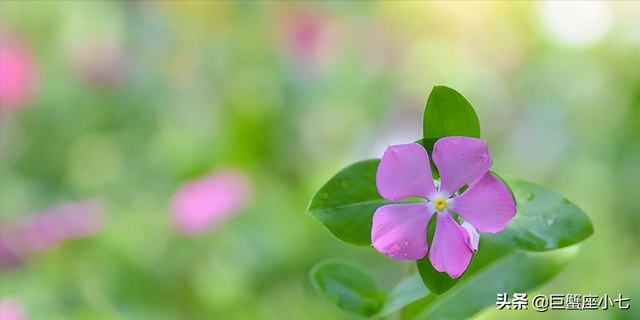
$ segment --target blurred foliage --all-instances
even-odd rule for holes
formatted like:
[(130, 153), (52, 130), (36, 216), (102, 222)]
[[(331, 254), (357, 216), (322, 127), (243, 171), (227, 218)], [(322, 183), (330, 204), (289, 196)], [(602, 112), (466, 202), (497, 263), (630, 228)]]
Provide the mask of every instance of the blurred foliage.
[[(411, 2), (111, 1), (1, 1), (0, 6), (0, 33), (16, 35), (30, 45), (40, 70), (40, 89), (32, 104), (18, 109), (0, 109), (0, 216), (4, 235), (25, 217), (64, 202), (95, 198), (104, 206), (104, 229), (93, 236), (65, 241), (49, 249), (25, 254), (21, 265), (1, 270), (0, 298), (11, 296), (21, 300), (29, 319), (350, 319), (349, 315), (330, 306), (315, 293), (306, 275), (315, 263), (328, 257), (344, 257), (366, 267), (385, 291), (401, 279), (403, 266), (370, 250), (341, 243), (305, 211), (307, 200), (332, 174), (350, 162), (380, 156), (388, 143), (408, 143), (422, 132), (421, 115), (430, 88), (442, 84), (453, 87), (473, 102), (494, 159), (494, 169), (507, 177), (519, 177), (549, 185), (586, 211), (596, 230), (564, 272), (535, 294), (572, 293), (631, 297), (632, 311), (552, 312), (565, 319), (636, 318), (640, 297), (639, 180), (640, 63), (639, 59), (638, 2), (579, 2), (562, 9), (554, 2)], [(250, 176), (256, 188), (251, 205), (213, 230), (194, 236), (181, 235), (172, 225), (169, 200), (182, 184), (221, 167), (240, 168)], [(512, 319), (512, 313), (489, 309), (481, 318)], [(530, 310), (518, 314), (524, 318), (547, 316)]]

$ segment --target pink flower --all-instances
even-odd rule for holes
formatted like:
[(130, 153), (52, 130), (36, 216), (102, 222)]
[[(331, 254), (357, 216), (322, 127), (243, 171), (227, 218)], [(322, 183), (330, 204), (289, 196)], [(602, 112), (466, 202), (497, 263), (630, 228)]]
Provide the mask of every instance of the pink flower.
[(11, 297), (6, 297), (1, 299), (0, 300), (0, 319), (5, 320), (22, 320), (26, 319), (25, 312), (24, 308), (22, 304), (18, 299)]
[(282, 42), (285, 53), (299, 70), (305, 72), (317, 72), (327, 69), (338, 53), (338, 47), (342, 39), (342, 33), (341, 26), (338, 20), (328, 11), (303, 9), (294, 9), (280, 17), (281, 23)]
[[(404, 260), (415, 260), (424, 258), (428, 252), (430, 261), (436, 270), (447, 273), (453, 278), (458, 278), (464, 273), (478, 247), (479, 237), (478, 231), (493, 233), (503, 230), (508, 222), (515, 216), (516, 206), (509, 189), (497, 178), (489, 172), (492, 161), (484, 141), (476, 138), (460, 137), (443, 137), (435, 143), (432, 157), (440, 176), (440, 181), (433, 181), (428, 154), (422, 146), (416, 143), (390, 146), (385, 151), (377, 171), (376, 182), (379, 193), (385, 198), (398, 203), (382, 206), (374, 213), (371, 238), (373, 246), (380, 252), (395, 259)], [(434, 213), (437, 215), (435, 231), (430, 250), (427, 243), (427, 226)], [(410, 198), (418, 198), (419, 202), (398, 202)]]
[(14, 37), (6, 35), (0, 35), (0, 108), (5, 109), (18, 109), (29, 105), (35, 98), (39, 83), (39, 70), (35, 59), (29, 47), (21, 41)]
[(229, 216), (238, 213), (244, 209), (250, 200), (252, 191), (252, 185), (250, 179), (241, 171), (227, 169), (213, 173), (207, 176), (187, 183), (180, 187), (171, 200), (172, 213), (176, 229), (182, 233), (195, 234), (203, 232), (210, 228), (219, 224)]
[(19, 267), (30, 253), (42, 251), (55, 247), (68, 239), (87, 237), (98, 233), (103, 229), (104, 221), (102, 209), (96, 200), (83, 200), (74, 202), (64, 202), (44, 210), (27, 216), (11, 223), (3, 223), (4, 228), (0, 230), (0, 269)]
[(23, 261), (22, 253), (19, 250), (14, 237), (10, 230), (6, 229), (0, 229), (0, 270), (16, 268), (22, 265)]
[(39, 251), (54, 247), (68, 239), (85, 237), (96, 234), (101, 231), (103, 224), (103, 215), (99, 204), (93, 200), (84, 200), (82, 201), (62, 203), (38, 213), (33, 214), (27, 217), (23, 223), (23, 227), (19, 232), (26, 250), (31, 251)]

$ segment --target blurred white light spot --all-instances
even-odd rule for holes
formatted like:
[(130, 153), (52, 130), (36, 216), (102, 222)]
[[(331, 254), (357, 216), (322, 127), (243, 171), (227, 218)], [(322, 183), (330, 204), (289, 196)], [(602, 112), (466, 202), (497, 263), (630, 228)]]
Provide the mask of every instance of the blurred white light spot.
[(611, 26), (613, 19), (613, 11), (610, 3), (603, 1), (545, 1), (540, 2), (542, 19), (545, 26), (554, 38), (560, 42), (573, 46), (585, 46), (597, 40), (606, 34)]

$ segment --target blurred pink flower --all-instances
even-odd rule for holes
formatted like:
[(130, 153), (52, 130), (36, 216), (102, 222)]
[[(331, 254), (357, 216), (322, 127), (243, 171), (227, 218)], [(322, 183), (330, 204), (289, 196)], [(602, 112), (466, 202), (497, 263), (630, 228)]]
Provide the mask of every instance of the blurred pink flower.
[(74, 202), (66, 202), (27, 217), (23, 223), (23, 227), (21, 231), (21, 236), (25, 245), (29, 251), (37, 251), (51, 248), (68, 239), (86, 237), (100, 232), (103, 226), (103, 215), (99, 204), (94, 200), (85, 200)]
[(339, 23), (330, 13), (319, 10), (301, 9), (296, 9), (286, 14), (282, 18), (282, 39), (285, 52), (296, 66), (303, 71), (317, 71), (326, 69), (336, 56), (341, 39), (342, 33)]
[(10, 224), (3, 222), (3, 228), (0, 232), (0, 269), (8, 269), (21, 266), (26, 256), (33, 252), (43, 251), (56, 246), (69, 239), (85, 237), (96, 234), (102, 230), (104, 224), (103, 211), (96, 200), (83, 200), (75, 202), (65, 202), (39, 212), (34, 213)]
[(16, 268), (22, 265), (23, 259), (22, 254), (19, 249), (16, 242), (16, 238), (13, 232), (7, 228), (0, 230), (0, 270), (8, 269), (12, 268)]
[(0, 320), (22, 320), (26, 319), (24, 306), (22, 304), (17, 298), (11, 297), (5, 297), (0, 300)]
[(0, 34), (0, 109), (16, 109), (28, 106), (35, 99), (39, 84), (39, 69), (34, 56), (28, 45), (18, 38), (4, 34)]
[(203, 232), (218, 225), (229, 216), (236, 214), (243, 210), (250, 201), (253, 187), (250, 179), (244, 172), (231, 169), (223, 169), (202, 178), (188, 182), (181, 186), (171, 200), (171, 207), (175, 228), (182, 233), (195, 234)]

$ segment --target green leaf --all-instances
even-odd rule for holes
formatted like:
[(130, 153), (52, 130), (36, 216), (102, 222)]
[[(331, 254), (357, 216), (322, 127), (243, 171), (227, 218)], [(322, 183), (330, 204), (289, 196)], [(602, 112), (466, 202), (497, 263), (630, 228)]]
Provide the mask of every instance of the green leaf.
[(445, 86), (435, 86), (430, 94), (424, 111), (423, 128), (423, 138), (426, 139), (432, 138), (436, 139), (447, 136), (464, 136), (480, 138), (480, 127), (477, 115), (470, 103), (459, 93), (453, 89)]
[(399, 310), (405, 306), (415, 301), (425, 297), (429, 294), (429, 292), (422, 282), (419, 274), (415, 274), (404, 279), (393, 288), (389, 294), (385, 305), (377, 316), (382, 317), (393, 313)]
[(554, 191), (536, 184), (519, 180), (510, 180), (509, 185), (516, 199), (517, 205), (517, 213), (515, 217), (502, 232), (495, 234), (489, 234), (483, 235), (524, 250), (533, 251), (546, 251), (566, 247), (580, 242), (593, 233), (593, 226), (587, 215), (578, 207)]
[(514, 293), (524, 293), (529, 292), (550, 280), (560, 272), (577, 253), (577, 246), (565, 249), (541, 253), (516, 250), (510, 252), (486, 265), (467, 277), (462, 278), (458, 285), (447, 292), (434, 298), (431, 294), (415, 303), (405, 311), (408, 319), (462, 319), (469, 318), (487, 307), (496, 305), (497, 293), (506, 293), (510, 296)]
[(309, 275), (311, 281), (319, 294), (340, 308), (348, 312), (369, 317), (379, 312), (384, 304), (384, 293), (378, 289), (375, 283), (371, 277), (358, 268), (352, 265), (344, 263), (332, 261), (327, 261), (316, 265), (311, 271)]
[[(476, 273), (493, 263), (497, 260), (511, 253), (516, 249), (486, 237), (481, 237), (480, 240), (478, 253), (475, 254), (468, 269), (459, 279), (453, 280), (456, 283), (472, 277)], [(408, 305), (405, 309), (404, 313), (408, 315), (412, 314), (415, 315), (425, 309), (427, 305), (437, 298), (437, 294), (440, 295), (452, 287), (446, 287), (446, 289), (439, 293), (434, 292), (423, 299), (420, 299)], [(438, 280), (429, 279), (427, 273), (421, 272), (422, 279), (425, 283), (441, 281), (446, 281), (448, 279), (452, 281), (446, 273), (437, 273), (438, 276), (446, 276), (447, 278)], [(407, 316), (407, 319), (411, 319), (411, 316)], [(438, 284), (442, 287), (445, 288), (442, 284)]]
[(317, 218), (337, 237), (343, 241), (357, 245), (371, 245), (372, 217), (376, 209), (390, 202), (380, 196), (376, 188), (375, 179), (377, 169), (380, 159), (373, 159), (355, 163), (340, 171), (325, 184), (313, 197), (307, 211)]

